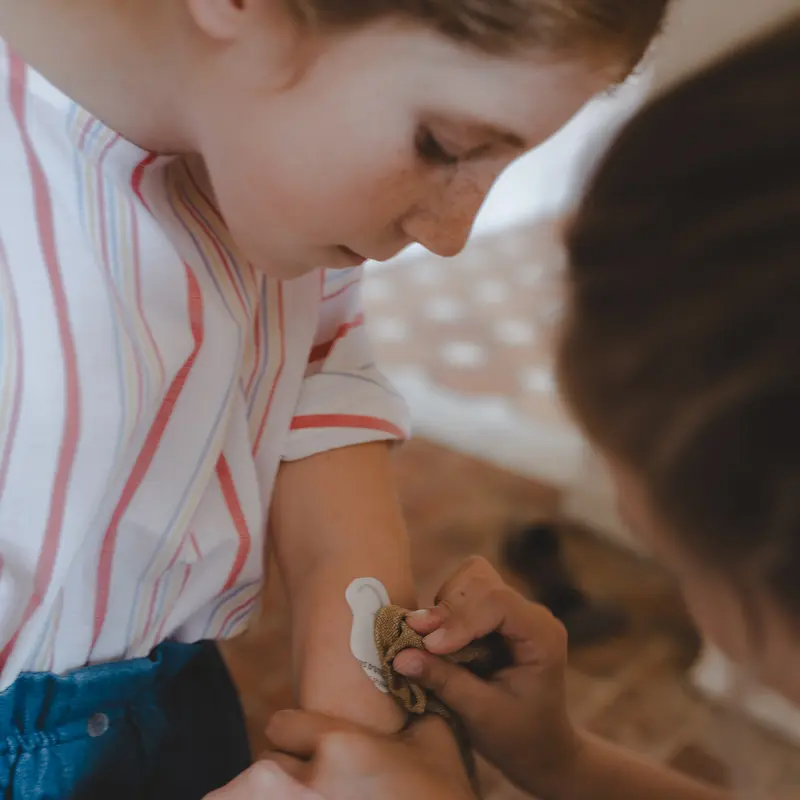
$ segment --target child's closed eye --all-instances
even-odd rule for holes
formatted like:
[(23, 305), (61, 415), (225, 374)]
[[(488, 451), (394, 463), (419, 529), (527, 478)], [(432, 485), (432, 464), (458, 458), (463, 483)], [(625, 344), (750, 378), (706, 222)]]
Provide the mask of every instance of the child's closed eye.
[(426, 163), (443, 166), (453, 166), (459, 162), (459, 156), (449, 151), (436, 137), (429, 128), (421, 127), (416, 138), (416, 149), (418, 154)]

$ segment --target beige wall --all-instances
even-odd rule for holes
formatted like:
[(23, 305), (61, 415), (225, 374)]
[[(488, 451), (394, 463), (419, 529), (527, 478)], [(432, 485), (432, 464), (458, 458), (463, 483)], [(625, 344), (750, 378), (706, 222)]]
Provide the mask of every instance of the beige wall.
[(656, 57), (653, 89), (657, 90), (701, 66), (741, 42), (775, 25), (793, 12), (800, 13), (800, 0), (676, 0), (676, 4)]

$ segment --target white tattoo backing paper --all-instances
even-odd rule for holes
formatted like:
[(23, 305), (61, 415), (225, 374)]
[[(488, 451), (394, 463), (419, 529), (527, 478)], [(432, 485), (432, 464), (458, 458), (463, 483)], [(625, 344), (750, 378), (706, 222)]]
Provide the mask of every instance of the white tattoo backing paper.
[(373, 578), (361, 578), (353, 581), (346, 591), (346, 600), (352, 611), (353, 619), (350, 642), (351, 651), (368, 677), (381, 692), (388, 693), (389, 689), (384, 678), (375, 642), (374, 626), (377, 613), (390, 602), (386, 589), (381, 582)]

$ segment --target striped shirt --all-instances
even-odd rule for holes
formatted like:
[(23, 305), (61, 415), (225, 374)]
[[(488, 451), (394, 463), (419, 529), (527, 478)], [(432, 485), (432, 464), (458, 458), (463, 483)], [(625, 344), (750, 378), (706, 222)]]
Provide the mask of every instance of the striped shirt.
[(23, 670), (63, 672), (90, 663), (144, 656), (165, 639), (229, 638), (242, 631), (255, 608), (263, 580), (262, 560), (270, 499), (279, 463), (347, 445), (403, 437), (407, 409), (373, 364), (360, 310), (361, 270), (317, 272), (286, 283), (268, 278), (239, 255), (192, 160), (146, 153), (107, 128), (11, 54), (0, 41), (0, 653), (0, 689), (9, 685)]

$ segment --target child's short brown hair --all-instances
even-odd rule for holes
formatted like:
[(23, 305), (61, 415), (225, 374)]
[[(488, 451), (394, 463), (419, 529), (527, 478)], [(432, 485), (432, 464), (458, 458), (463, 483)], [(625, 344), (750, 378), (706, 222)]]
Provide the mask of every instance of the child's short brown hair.
[(670, 0), (346, 0), (284, 0), (297, 19), (325, 28), (351, 27), (386, 16), (403, 16), (431, 26), (450, 37), (489, 52), (503, 53), (526, 47), (541, 47), (549, 51), (568, 54), (597, 51), (623, 61), (626, 69), (631, 69), (639, 62), (663, 23)]
[(763, 40), (753, 43), (656, 100), (624, 129), (594, 177), (569, 233), (569, 299), (559, 361), (560, 382), (566, 399), (594, 442), (641, 478), (654, 514), (690, 552), (749, 591), (766, 586), (788, 615), (800, 621), (800, 103), (800, 15)]

